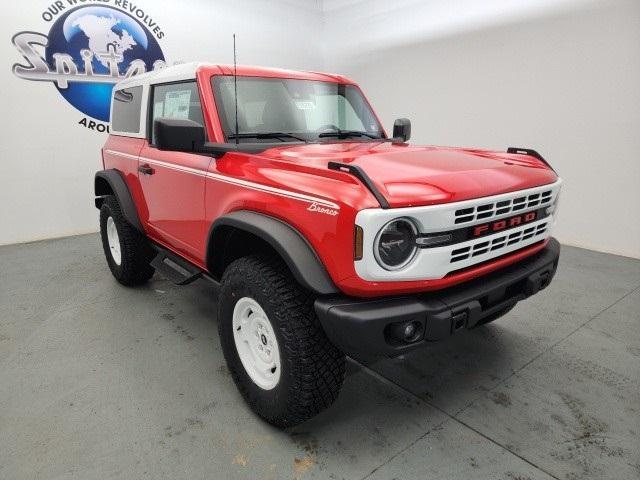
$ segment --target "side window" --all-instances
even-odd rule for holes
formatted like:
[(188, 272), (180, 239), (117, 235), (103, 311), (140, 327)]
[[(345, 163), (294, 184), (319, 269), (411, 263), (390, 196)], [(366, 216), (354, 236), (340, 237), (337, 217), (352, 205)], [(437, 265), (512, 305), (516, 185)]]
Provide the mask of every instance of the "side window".
[(151, 133), (151, 144), (155, 144), (153, 128), (153, 123), (156, 118), (166, 118), (189, 119), (198, 123), (204, 125), (201, 103), (196, 83), (194, 81), (153, 86), (152, 101), (151, 110), (152, 108), (150, 129)]
[(140, 129), (140, 122), (142, 95), (142, 85), (135, 87), (115, 91), (113, 99), (113, 108), (112, 129), (117, 132), (132, 133), (139, 133)]

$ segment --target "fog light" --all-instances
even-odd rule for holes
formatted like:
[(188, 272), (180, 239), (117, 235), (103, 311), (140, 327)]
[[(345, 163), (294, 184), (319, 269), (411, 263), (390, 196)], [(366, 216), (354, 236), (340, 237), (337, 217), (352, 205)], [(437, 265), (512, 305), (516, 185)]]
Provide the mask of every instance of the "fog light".
[(409, 321), (394, 324), (390, 326), (390, 332), (392, 336), (397, 340), (407, 343), (411, 343), (416, 341), (420, 339), (422, 332), (423, 327), (421, 322), (417, 321)]
[(413, 322), (406, 324), (404, 327), (403, 334), (405, 339), (409, 339), (413, 337), (415, 335), (417, 328), (414, 322)]

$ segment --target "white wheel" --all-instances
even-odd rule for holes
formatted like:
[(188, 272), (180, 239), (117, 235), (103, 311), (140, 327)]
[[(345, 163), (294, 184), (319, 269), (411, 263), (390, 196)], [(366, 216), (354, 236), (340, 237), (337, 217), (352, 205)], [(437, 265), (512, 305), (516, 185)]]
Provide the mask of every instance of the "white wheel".
[(110, 194), (101, 199), (100, 212), (100, 237), (106, 260), (110, 270), (116, 280), (123, 285), (128, 286), (140, 285), (146, 282), (154, 275), (154, 269), (150, 264), (156, 253), (144, 233), (138, 230), (126, 220), (116, 198)]
[(113, 217), (109, 216), (107, 220), (107, 235), (109, 247), (110, 252), (114, 262), (119, 266), (121, 263), (122, 258), (121, 255), (121, 250), (120, 241), (117, 229)]
[(254, 383), (264, 390), (270, 390), (277, 386), (280, 379), (281, 363), (278, 343), (272, 326), (265, 312), (255, 300), (249, 297), (243, 297), (235, 304), (232, 321), (235, 345), (242, 364), (246, 372)]
[(329, 406), (337, 397), (345, 377), (345, 355), (329, 342), (315, 313), (314, 304), (315, 297), (298, 284), (284, 262), (277, 258), (263, 255), (250, 255), (236, 260), (227, 267), (221, 279), (218, 297), (218, 325), (222, 350), (231, 375), (245, 401), (258, 415), (270, 423), (281, 428), (294, 426), (308, 419)]

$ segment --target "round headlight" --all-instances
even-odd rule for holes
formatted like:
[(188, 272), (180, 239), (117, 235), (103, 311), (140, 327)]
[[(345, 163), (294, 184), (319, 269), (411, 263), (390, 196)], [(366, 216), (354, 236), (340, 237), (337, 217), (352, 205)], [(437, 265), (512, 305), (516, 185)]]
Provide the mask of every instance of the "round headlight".
[(408, 264), (413, 258), (417, 251), (416, 241), (417, 229), (414, 223), (405, 217), (392, 220), (381, 229), (376, 238), (374, 244), (374, 254), (376, 259), (381, 266), (388, 270), (397, 270), (402, 268)]

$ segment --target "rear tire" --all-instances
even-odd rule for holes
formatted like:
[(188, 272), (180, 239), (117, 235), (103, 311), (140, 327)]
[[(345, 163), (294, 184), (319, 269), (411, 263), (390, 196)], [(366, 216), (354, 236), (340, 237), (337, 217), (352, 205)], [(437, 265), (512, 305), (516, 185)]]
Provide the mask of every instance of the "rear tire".
[[(280, 428), (294, 426), (314, 416), (332, 404), (337, 397), (345, 377), (345, 355), (329, 342), (316, 316), (313, 306), (314, 297), (295, 281), (286, 266), (277, 260), (266, 256), (253, 255), (236, 260), (226, 269), (221, 282), (218, 310), (219, 332), (224, 355), (231, 374), (243, 398), (257, 414), (268, 422)], [(257, 373), (251, 365), (252, 360), (262, 371)]]
[(128, 286), (140, 285), (148, 281), (154, 275), (154, 270), (150, 263), (154, 256), (154, 252), (145, 236), (125, 220), (118, 203), (114, 196), (105, 196), (100, 211), (100, 222), (102, 243), (108, 265), (113, 275), (119, 283)]

